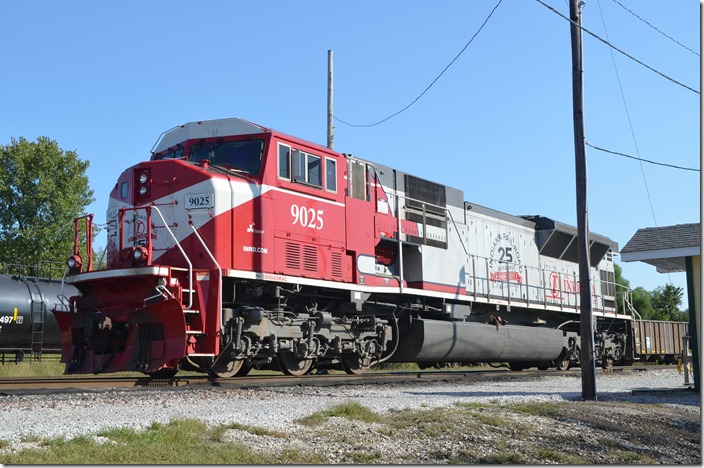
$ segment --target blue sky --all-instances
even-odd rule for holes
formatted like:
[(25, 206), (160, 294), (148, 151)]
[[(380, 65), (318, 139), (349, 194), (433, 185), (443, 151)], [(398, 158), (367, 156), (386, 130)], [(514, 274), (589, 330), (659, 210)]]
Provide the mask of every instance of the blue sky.
[[(408, 105), (440, 74), (476, 32), (499, 0), (393, 1), (145, 1), (124, 0), (120, 2), (9, 0), (0, 3), (0, 46), (4, 66), (0, 79), (0, 144), (10, 144), (10, 138), (47, 136), (91, 163), (88, 174), (97, 201), (88, 208), (103, 223), (109, 192), (121, 170), (145, 159), (161, 132), (188, 121), (238, 117), (322, 144), (326, 144), (327, 50), (334, 50), (335, 116), (355, 125), (378, 122)], [(569, 23), (535, 0), (504, 0), (478, 36), (429, 91), (410, 108), (377, 127), (350, 127), (336, 120), (334, 148), (463, 190), (466, 200), (517, 215), (540, 214), (576, 226)], [(700, 95), (671, 82), (584, 34), (585, 123), (587, 140), (598, 147), (680, 166), (700, 168)], [(638, 228), (700, 222), (701, 174), (656, 166), (588, 149), (589, 207), (590, 229), (624, 246)], [(612, 0), (587, 0), (583, 13), (583, 26), (646, 64), (692, 88), (700, 91), (700, 57), (663, 36)], [(625, 7), (698, 54), (700, 50), (700, 3), (692, 0), (618, 0)], [(647, 264), (620, 262), (632, 285), (652, 289), (669, 281), (685, 287), (685, 273), (663, 275)], [(567, 0), (545, 0), (550, 5), (567, 16)]]

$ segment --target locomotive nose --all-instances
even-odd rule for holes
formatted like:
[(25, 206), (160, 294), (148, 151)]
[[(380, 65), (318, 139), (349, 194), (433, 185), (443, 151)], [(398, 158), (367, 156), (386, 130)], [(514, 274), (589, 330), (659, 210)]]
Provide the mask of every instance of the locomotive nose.
[(76, 309), (72, 311), (53, 311), (61, 331), (63, 344), (61, 362), (66, 364), (66, 373), (91, 373), (112, 372), (129, 369), (149, 373), (155, 372), (167, 367), (176, 367), (186, 348), (186, 329), (184, 316), (180, 301), (170, 298), (151, 304), (148, 311), (141, 306), (123, 307), (119, 310), (110, 310), (110, 317), (93, 307), (80, 307), (80, 300)]

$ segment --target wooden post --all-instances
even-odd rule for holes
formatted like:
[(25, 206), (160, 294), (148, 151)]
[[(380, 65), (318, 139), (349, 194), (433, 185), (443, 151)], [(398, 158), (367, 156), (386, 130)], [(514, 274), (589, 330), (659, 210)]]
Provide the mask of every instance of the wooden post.
[(570, 0), (573, 95), (574, 135), (575, 155), (578, 259), (579, 265), (580, 312), (580, 352), (582, 387), (582, 399), (587, 400), (596, 400), (596, 373), (594, 357), (594, 340), (590, 272), (588, 212), (587, 205), (587, 177), (584, 132), (582, 65), (581, 4), (582, 0)]
[(327, 147), (332, 150), (334, 145), (333, 109), (333, 51), (328, 49), (328, 81), (327, 104)]

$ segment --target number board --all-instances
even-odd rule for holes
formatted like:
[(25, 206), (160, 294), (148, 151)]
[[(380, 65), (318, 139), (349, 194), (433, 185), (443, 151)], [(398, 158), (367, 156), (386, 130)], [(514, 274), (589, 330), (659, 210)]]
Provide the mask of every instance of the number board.
[(214, 208), (214, 193), (207, 193), (205, 194), (189, 194), (185, 196), (185, 208), (188, 209)]

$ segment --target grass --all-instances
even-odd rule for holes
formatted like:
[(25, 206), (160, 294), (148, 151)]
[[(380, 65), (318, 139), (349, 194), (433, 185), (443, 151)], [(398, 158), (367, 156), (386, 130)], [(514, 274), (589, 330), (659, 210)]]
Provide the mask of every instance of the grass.
[(450, 456), (448, 460), (448, 464), (471, 464), (476, 462), (477, 458), (476, 453), (469, 449), (460, 449), (457, 455), (453, 456)]
[(560, 452), (550, 449), (536, 449), (534, 452), (535, 456), (540, 460), (547, 462), (561, 464), (565, 464), (574, 463), (571, 457)]
[(615, 458), (620, 462), (627, 464), (649, 464), (656, 463), (656, 461), (650, 457), (644, 454), (634, 451), (626, 451), (620, 450), (615, 454)]
[(375, 413), (371, 410), (356, 402), (347, 402), (332, 407), (326, 410), (314, 413), (296, 421), (301, 424), (314, 427), (322, 425), (330, 417), (341, 417), (353, 420), (357, 420), (368, 423), (379, 423), (384, 421), (382, 417)]
[[(40, 377), (49, 378), (72, 377), (64, 374), (65, 364), (61, 363), (58, 355), (43, 355), (40, 361), (31, 360), (29, 356), (18, 363), (6, 361), (4, 364), (0, 364), (0, 378), (11, 378)], [(139, 372), (121, 372), (112, 374), (98, 374), (97, 377), (114, 376), (144, 376), (144, 374)], [(94, 374), (87, 374), (82, 377), (89, 377)]]
[(43, 356), (41, 361), (31, 361), (28, 356), (22, 361), (18, 363), (10, 362), (6, 362), (0, 365), (0, 378), (25, 377), (37, 377), (58, 376), (62, 375), (65, 367), (66, 366), (58, 361), (58, 356)]
[(453, 411), (449, 410), (433, 408), (413, 409), (394, 410), (390, 411), (390, 415), (385, 422), (389, 429), (388, 434), (390, 435), (411, 428), (417, 431), (422, 435), (428, 437), (438, 437), (442, 435), (451, 435), (462, 431), (462, 428), (458, 426), (456, 419), (452, 417)]
[(539, 416), (553, 419), (557, 417), (561, 404), (549, 402), (525, 402), (506, 405), (509, 409), (515, 412), (531, 416)]
[(157, 464), (295, 464), (318, 464), (326, 462), (321, 455), (311, 452), (303, 452), (296, 450), (284, 450), (279, 456), (253, 451), (242, 444), (224, 442), (222, 435), (227, 428), (223, 426), (211, 427), (200, 421), (189, 419), (179, 419), (166, 424), (154, 423), (147, 430), (139, 431), (122, 428), (99, 432), (99, 438), (85, 436), (78, 437), (68, 441), (63, 439), (53, 439), (41, 442), (40, 448), (27, 449), (17, 453), (0, 453), (0, 464), (138, 464), (142, 465)]
[(229, 429), (233, 429), (248, 432), (255, 435), (262, 436), (266, 436), (284, 439), (286, 439), (290, 436), (286, 433), (281, 431), (277, 431), (255, 426), (246, 425), (238, 423), (232, 423), (223, 427)]
[(352, 463), (357, 464), (367, 464), (377, 462), (382, 458), (380, 453), (376, 452), (370, 452), (372, 453), (364, 452), (355, 452), (351, 454)]
[(493, 414), (483, 411), (489, 408), (500, 408), (507, 409), (515, 413), (533, 416), (538, 416), (553, 419), (557, 417), (561, 405), (557, 403), (512, 403), (507, 405), (503, 405), (497, 402), (493, 402), (489, 404), (483, 403), (458, 403), (454, 406), (466, 411), (474, 418), (481, 423), (490, 426), (499, 427), (512, 428), (519, 432), (528, 429), (528, 426), (508, 420), (502, 415)]

